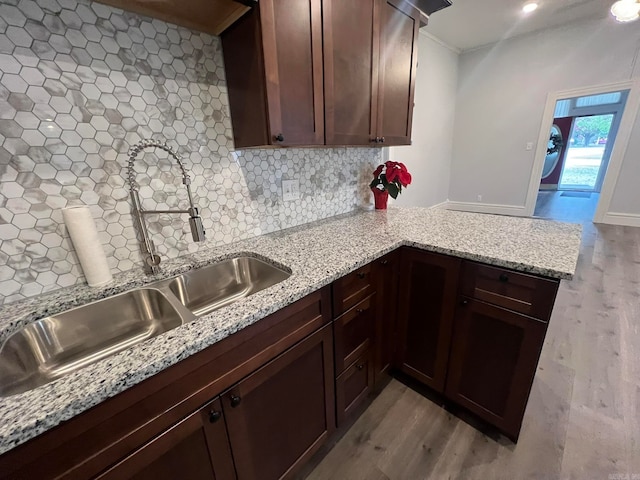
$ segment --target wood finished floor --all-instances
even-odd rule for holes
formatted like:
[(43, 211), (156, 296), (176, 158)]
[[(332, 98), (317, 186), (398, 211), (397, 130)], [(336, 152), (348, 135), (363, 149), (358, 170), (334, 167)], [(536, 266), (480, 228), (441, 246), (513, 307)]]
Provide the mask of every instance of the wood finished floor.
[[(572, 194), (572, 192), (550, 191), (540, 191), (538, 194), (534, 215), (545, 218), (550, 218), (556, 220), (580, 223), (591, 222), (595, 212), (600, 195), (599, 193), (591, 193), (588, 198), (584, 198), (568, 196), (563, 195), (563, 193)], [(582, 195), (582, 192), (577, 193)]]
[[(574, 220), (584, 222), (583, 240), (575, 280), (562, 282), (546, 338), (527, 409), (519, 442), (515, 445), (503, 438), (491, 439), (396, 380), (390, 383), (338, 443), (308, 476), (308, 480), (419, 480), (423, 479), (506, 480), (526, 479), (625, 480), (640, 479), (640, 228), (595, 225), (589, 222), (592, 211)], [(566, 212), (548, 202), (548, 212), (540, 211), (541, 217), (555, 213), (567, 221)]]

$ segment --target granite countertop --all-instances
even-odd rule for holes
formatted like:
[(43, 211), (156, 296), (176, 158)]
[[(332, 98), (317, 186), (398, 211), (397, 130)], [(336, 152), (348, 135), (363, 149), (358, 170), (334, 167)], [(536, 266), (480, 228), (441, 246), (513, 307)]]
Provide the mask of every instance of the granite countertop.
[(288, 279), (244, 299), (84, 368), (74, 373), (28, 392), (0, 399), (0, 454), (5, 452), (230, 335), (402, 245), (407, 245), (553, 278), (571, 279), (576, 269), (581, 237), (581, 225), (533, 219), (419, 208), (393, 208), (387, 211), (356, 212), (220, 247), (204, 246), (196, 253), (163, 262), (163, 273), (146, 277), (138, 269), (118, 275), (107, 287), (95, 288), (79, 285), (0, 307), (0, 343), (22, 326), (46, 316), (212, 263), (241, 254), (264, 258), (293, 272)]

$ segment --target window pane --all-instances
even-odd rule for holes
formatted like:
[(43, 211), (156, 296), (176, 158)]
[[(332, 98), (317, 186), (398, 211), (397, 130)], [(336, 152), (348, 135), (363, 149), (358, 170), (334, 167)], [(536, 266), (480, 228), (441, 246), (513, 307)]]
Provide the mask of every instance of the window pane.
[(616, 104), (620, 102), (621, 98), (621, 92), (615, 92), (611, 93), (588, 96), (577, 98), (576, 103), (576, 107), (584, 107), (602, 105), (612, 104)]

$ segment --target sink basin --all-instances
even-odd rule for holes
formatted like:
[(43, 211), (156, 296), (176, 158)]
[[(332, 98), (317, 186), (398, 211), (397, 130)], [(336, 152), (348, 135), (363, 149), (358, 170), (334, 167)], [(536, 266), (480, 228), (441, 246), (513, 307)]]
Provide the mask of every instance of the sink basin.
[(289, 278), (290, 273), (256, 258), (255, 257), (238, 257), (185, 273), (169, 281), (166, 285), (185, 307), (198, 316), (204, 315)]
[(24, 392), (45, 384), (94, 362), (181, 325), (184, 319), (163, 292), (153, 288), (140, 288), (39, 320), (26, 326), (6, 339), (0, 350), (0, 396), (7, 396)]
[(284, 280), (290, 276), (288, 272), (252, 257), (238, 257), (182, 274), (174, 279), (161, 281), (144, 288), (136, 289), (41, 319), (24, 327), (8, 337), (0, 349), (0, 398), (29, 391), (104, 358), (191, 321), (197, 316), (204, 315)]

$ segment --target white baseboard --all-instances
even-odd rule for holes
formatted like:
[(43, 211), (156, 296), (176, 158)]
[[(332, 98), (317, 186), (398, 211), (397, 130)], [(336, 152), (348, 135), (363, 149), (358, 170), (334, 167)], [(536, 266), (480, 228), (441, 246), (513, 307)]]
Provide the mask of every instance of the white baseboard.
[(490, 204), (470, 202), (463, 202), (449, 201), (442, 207), (452, 210), (467, 211), (469, 212), (495, 214), (514, 216), (526, 216), (526, 207), (524, 206), (503, 205), (497, 204)]
[(431, 206), (428, 208), (437, 209), (447, 209), (449, 201), (447, 200), (444, 201), (439, 203)]
[(626, 226), (636, 227), (640, 227), (640, 214), (632, 214), (612, 212), (607, 212), (603, 217), (601, 223), (606, 224)]

